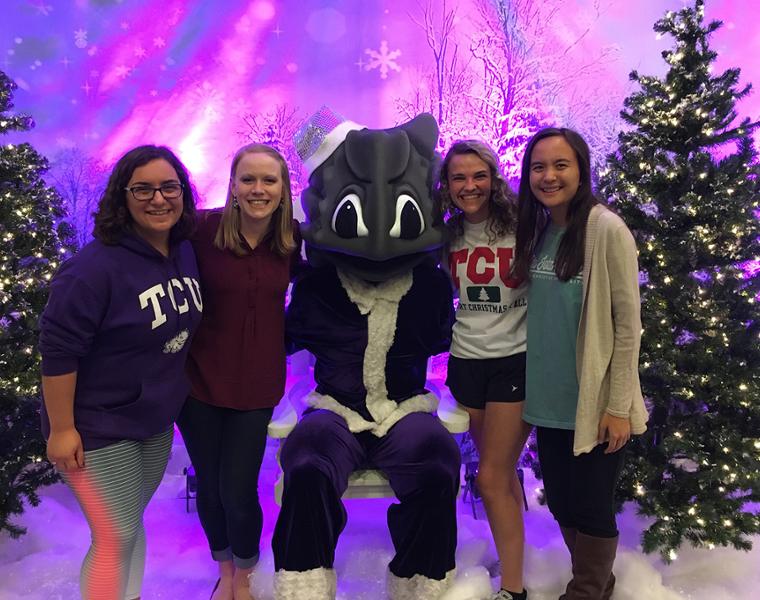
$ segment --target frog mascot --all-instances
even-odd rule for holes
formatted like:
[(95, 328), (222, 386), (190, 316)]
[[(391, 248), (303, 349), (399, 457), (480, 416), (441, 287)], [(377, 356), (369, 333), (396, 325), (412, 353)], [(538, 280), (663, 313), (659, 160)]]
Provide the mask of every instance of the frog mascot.
[(307, 398), (308, 408), (283, 446), (280, 457), (285, 479), (282, 504), (272, 540), (275, 564), (275, 599), (280, 600), (333, 600), (336, 592), (335, 547), (347, 520), (341, 498), (353, 469), (370, 467), (383, 470), (399, 502), (388, 508), (387, 520), (395, 552), (388, 569), (387, 589), (390, 600), (436, 600), (447, 590), (454, 576), (456, 539), (456, 497), (459, 484), (460, 453), (457, 444), (435, 416), (437, 398), (425, 389), (428, 358), (449, 349), (453, 312), (451, 284), (436, 262), (446, 236), (442, 225), (434, 222), (431, 188), (438, 157), (435, 151), (439, 128), (431, 114), (421, 114), (405, 124), (388, 129), (369, 129), (348, 121), (323, 106), (296, 134), (296, 146), (310, 177), (301, 199), (308, 222), (301, 226), (309, 267), (295, 282), (286, 318), (286, 333), (291, 350), (306, 349), (314, 355), (316, 389)]

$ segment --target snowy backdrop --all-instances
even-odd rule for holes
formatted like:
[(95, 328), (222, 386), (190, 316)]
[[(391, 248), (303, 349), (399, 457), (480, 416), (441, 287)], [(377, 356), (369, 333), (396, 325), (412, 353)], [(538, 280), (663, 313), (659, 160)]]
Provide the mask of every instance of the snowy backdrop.
[[(651, 26), (665, 11), (684, 7), (682, 0), (511, 0), (410, 1), (286, 0), (2, 0), (1, 69), (17, 82), (16, 109), (34, 116), (35, 130), (9, 136), (11, 141), (29, 141), (52, 161), (48, 179), (64, 194), (82, 242), (89, 236), (88, 218), (112, 162), (128, 148), (148, 141), (172, 146), (189, 166), (206, 206), (222, 203), (229, 160), (238, 146), (253, 140), (275, 144), (286, 154), (296, 175), (301, 171), (289, 141), (299, 122), (323, 104), (371, 127), (388, 127), (424, 110), (434, 113), (441, 126), (441, 150), (459, 136), (480, 136), (498, 149), (505, 171), (514, 178), (525, 141), (539, 126), (556, 123), (576, 127), (589, 139), (598, 161), (614, 148), (622, 100), (631, 93), (630, 70), (661, 76), (665, 68), (660, 54), (671, 42), (656, 37)], [(18, 541), (0, 536), (0, 600), (77, 598), (77, 572), (87, 545), (87, 528), (70, 492), (60, 484), (41, 490), (42, 503), (17, 519), (29, 532)], [(753, 552), (683, 548), (670, 566), (640, 551), (639, 534), (648, 524), (628, 505), (622, 515), (616, 598), (754, 599), (760, 586), (758, 538)], [(178, 436), (169, 470), (146, 516), (150, 544), (144, 598), (207, 598), (216, 577), (195, 512), (185, 512), (183, 468), (189, 463)], [(338, 547), (339, 599), (379, 599), (391, 547), (383, 520), (388, 500), (350, 500), (349, 526)], [(527, 580), (533, 600), (556, 598), (569, 574), (569, 561), (547, 510), (536, 501), (540, 484), (527, 475)], [(760, 81), (760, 34), (753, 0), (708, 0), (706, 14), (726, 22), (711, 41), (719, 55), (716, 70), (740, 66), (743, 83)], [(459, 579), (448, 600), (473, 600), (486, 597), (496, 558), (481, 507), (460, 503)], [(253, 586), (259, 598), (271, 598), (272, 556), (268, 546), (277, 512), (271, 493), (276, 471), (273, 443), (269, 448), (260, 483), (266, 517), (261, 566)], [(740, 117), (760, 115), (757, 93), (738, 105)]]

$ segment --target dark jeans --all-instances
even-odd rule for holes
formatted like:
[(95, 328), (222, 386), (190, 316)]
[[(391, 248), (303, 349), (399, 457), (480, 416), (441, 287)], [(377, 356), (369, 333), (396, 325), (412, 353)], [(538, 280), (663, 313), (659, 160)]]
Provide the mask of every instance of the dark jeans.
[(460, 455), (458, 445), (434, 414), (412, 413), (402, 418), (381, 439), (368, 432), (352, 433), (343, 418), (325, 410), (316, 410), (305, 415), (285, 442), (280, 456), (285, 478), (282, 505), (273, 536), (275, 570), (304, 571), (319, 567), (332, 568), (336, 544), (346, 522), (346, 514), (341, 498), (353, 470), (368, 463), (384, 472), (400, 503), (389, 506), (387, 520), (396, 553), (389, 566), (391, 572), (398, 577), (409, 578), (417, 574), (441, 581), (454, 566), (457, 536), (456, 521), (456, 496), (459, 484)]
[(200, 520), (215, 560), (233, 560), (238, 568), (249, 568), (257, 562), (259, 554), (259, 544), (263, 523), (263, 515), (258, 496), (258, 478), (266, 444), (267, 428), (273, 412), (272, 408), (243, 411), (213, 406), (189, 397), (177, 422), (196, 473), (198, 486), (196, 504)]
[(573, 453), (574, 430), (536, 427), (539, 457), (548, 507), (556, 521), (563, 527), (575, 528), (588, 536), (610, 538), (618, 535), (615, 514), (615, 493), (627, 447), (610, 454), (604, 454), (607, 443), (597, 445), (592, 451), (576, 457)]

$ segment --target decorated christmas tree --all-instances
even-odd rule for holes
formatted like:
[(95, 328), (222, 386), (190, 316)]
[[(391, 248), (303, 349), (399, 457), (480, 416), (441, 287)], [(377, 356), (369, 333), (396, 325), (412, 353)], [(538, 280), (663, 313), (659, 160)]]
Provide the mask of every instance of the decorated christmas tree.
[(642, 538), (645, 552), (658, 550), (666, 561), (677, 558), (677, 549), (686, 541), (701, 547), (729, 546), (750, 549), (749, 536), (760, 532), (757, 504), (760, 498), (760, 284), (758, 273), (760, 176), (752, 135), (759, 123), (737, 119), (736, 103), (750, 93), (750, 85), (739, 85), (739, 68), (713, 74), (716, 53), (709, 46), (710, 35), (722, 25), (719, 21), (705, 22), (703, 0), (697, 0), (695, 6), (668, 13), (653, 27), (658, 34), (673, 36), (674, 46), (662, 54), (669, 67), (663, 78), (630, 74), (641, 89), (626, 99), (622, 116), (631, 128), (619, 136), (619, 149), (608, 159), (599, 190), (633, 231), (639, 251), (643, 331), (640, 364), (642, 388), (652, 413), (647, 434), (633, 442), (621, 487), (638, 505), (641, 513), (652, 519)]
[[(25, 500), (34, 505), (38, 504), (37, 487), (54, 482), (57, 476), (47, 461), (39, 423), (40, 381), (39, 358), (36, 348), (38, 318), (46, 303), (48, 282), (61, 262), (73, 249), (73, 231), (63, 219), (62, 200), (56, 191), (45, 184), (41, 177), (48, 164), (28, 143), (15, 144), (4, 141), (0, 147), (0, 349), (0, 486), (0, 531), (6, 530), (13, 538), (23, 534), (24, 529), (14, 524), (11, 519), (23, 511)], [(0, 136), (13, 130), (26, 131), (34, 125), (28, 116), (9, 114), (15, 84), (0, 70)]]

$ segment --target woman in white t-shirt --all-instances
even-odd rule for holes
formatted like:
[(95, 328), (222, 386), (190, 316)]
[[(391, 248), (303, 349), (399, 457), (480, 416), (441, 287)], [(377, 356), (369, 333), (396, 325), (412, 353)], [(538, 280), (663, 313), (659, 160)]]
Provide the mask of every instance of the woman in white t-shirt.
[(452, 234), (446, 257), (455, 290), (459, 297), (448, 366), (447, 383), (455, 399), (470, 415), (470, 431), (480, 456), (477, 483), (483, 498), (501, 566), (501, 588), (493, 600), (523, 600), (528, 597), (522, 581), (524, 538), (522, 491), (516, 472), (516, 465), (531, 428), (522, 419), (525, 383), (527, 291), (522, 282), (510, 277), (515, 245), (516, 215), (515, 197), (500, 171), (495, 153), (484, 143), (472, 139), (454, 143), (443, 161), (436, 187), (437, 215), (446, 222)]

